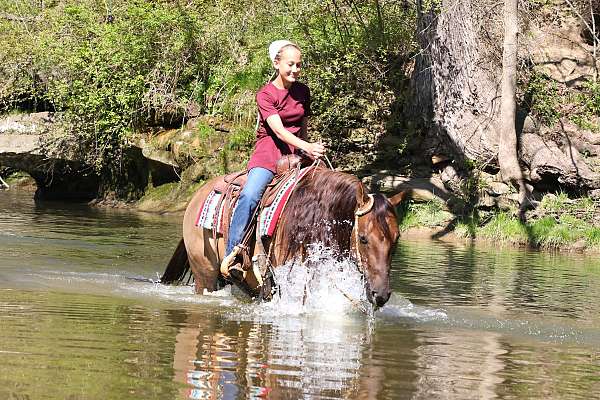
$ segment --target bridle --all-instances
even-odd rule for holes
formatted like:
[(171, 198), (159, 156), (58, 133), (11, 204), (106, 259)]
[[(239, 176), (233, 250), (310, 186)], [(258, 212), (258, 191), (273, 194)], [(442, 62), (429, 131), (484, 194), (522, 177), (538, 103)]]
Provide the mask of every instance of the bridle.
[(355, 216), (354, 226), (353, 228), (355, 239), (356, 256), (358, 264), (358, 268), (360, 272), (364, 274), (365, 272), (359, 246), (359, 239), (358, 226), (359, 218), (367, 214), (372, 211), (374, 203), (374, 197), (372, 194), (368, 194), (368, 201), (362, 206), (357, 209), (354, 214)]

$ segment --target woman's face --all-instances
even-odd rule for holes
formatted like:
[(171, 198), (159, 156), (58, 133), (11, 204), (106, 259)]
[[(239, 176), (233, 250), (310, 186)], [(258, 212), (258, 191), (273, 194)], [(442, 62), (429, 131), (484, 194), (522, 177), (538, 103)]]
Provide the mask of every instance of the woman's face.
[(296, 48), (291, 46), (287, 46), (281, 52), (280, 59), (275, 61), (275, 67), (278, 71), (284, 84), (287, 86), (288, 83), (290, 85), (296, 81), (300, 73), (302, 63), (300, 51)]

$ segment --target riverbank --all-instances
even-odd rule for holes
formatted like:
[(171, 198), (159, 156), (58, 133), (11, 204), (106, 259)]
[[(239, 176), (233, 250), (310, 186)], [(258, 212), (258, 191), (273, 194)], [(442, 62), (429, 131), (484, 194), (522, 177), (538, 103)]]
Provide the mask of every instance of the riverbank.
[(523, 221), (518, 218), (516, 210), (501, 211), (497, 210), (486, 211), (478, 210), (467, 216), (456, 215), (447, 210), (442, 202), (434, 200), (422, 203), (411, 203), (400, 212), (400, 227), (404, 238), (426, 238), (457, 242), (478, 242), (548, 250), (600, 252), (600, 212), (594, 201), (589, 198), (571, 199), (564, 193), (557, 194), (546, 194), (535, 209), (526, 212)]
[[(600, 210), (594, 200), (588, 197), (573, 199), (569, 198), (566, 193), (552, 194), (548, 193), (537, 203), (535, 209), (526, 212), (524, 220), (517, 218), (517, 210), (509, 207), (486, 210), (479, 208), (467, 215), (452, 213), (445, 202), (434, 196), (423, 202), (422, 197), (411, 201), (399, 210), (399, 223), (403, 238), (435, 240), (458, 243), (471, 243), (500, 245), (533, 249), (586, 252), (600, 252)], [(127, 202), (106, 199), (93, 201), (87, 204), (94, 207), (126, 209), (154, 214), (183, 214), (190, 199), (205, 181), (201, 179), (191, 181), (174, 182), (147, 188), (145, 195), (137, 201)], [(11, 190), (35, 192), (35, 181), (25, 174), (18, 172), (5, 178)]]

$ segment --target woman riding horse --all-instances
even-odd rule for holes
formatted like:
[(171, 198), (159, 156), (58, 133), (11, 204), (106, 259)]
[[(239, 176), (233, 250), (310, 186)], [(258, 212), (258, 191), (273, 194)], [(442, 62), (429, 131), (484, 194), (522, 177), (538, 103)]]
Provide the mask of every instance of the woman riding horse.
[[(322, 144), (306, 142), (307, 117), (310, 113), (310, 93), (307, 86), (297, 82), (301, 64), (301, 53), (296, 45), (287, 41), (276, 41), (269, 46), (269, 53), (278, 76), (258, 91), (256, 98), (259, 110), (259, 124), (256, 146), (248, 165), (248, 177), (232, 216), (228, 235), (196, 225), (198, 212), (218, 184), (222, 184), (224, 177), (218, 177), (206, 183), (195, 195), (187, 206), (183, 223), (183, 236), (161, 279), (161, 283), (172, 283), (181, 280), (190, 268), (193, 274), (196, 293), (218, 290), (229, 276), (230, 268), (236, 257), (244, 232), (265, 189), (274, 176), (278, 159), (299, 149), (314, 159), (322, 158), (326, 149)], [(355, 176), (322, 168), (314, 168), (298, 181), (283, 210), (271, 239), (267, 262), (275, 268), (290, 260), (305, 259), (312, 243), (320, 243), (337, 251), (339, 255), (353, 258), (364, 277), (367, 296), (374, 305), (383, 306), (391, 294), (389, 282), (391, 255), (399, 235), (395, 206), (405, 197), (403, 192), (389, 199), (381, 194), (368, 194), (362, 182)], [(263, 277), (255, 269), (243, 274), (243, 282), (235, 282), (256, 295), (261, 294)], [(258, 247), (263, 242), (260, 238), (250, 255), (259, 254)], [(228, 237), (225, 249), (224, 237)]]
[(257, 131), (257, 140), (254, 151), (247, 166), (248, 174), (247, 182), (241, 193), (231, 221), (226, 251), (227, 256), (222, 261), (221, 270), (226, 276), (239, 250), (239, 244), (265, 189), (274, 177), (277, 162), (283, 155), (291, 154), (298, 148), (313, 158), (319, 158), (325, 153), (325, 147), (319, 143), (306, 142), (307, 121), (310, 111), (310, 92), (307, 86), (297, 81), (302, 65), (302, 59), (299, 47), (295, 44), (286, 40), (278, 40), (269, 45), (269, 55), (277, 74), (274, 80), (265, 85), (257, 92), (256, 99), (259, 111), (259, 123)]

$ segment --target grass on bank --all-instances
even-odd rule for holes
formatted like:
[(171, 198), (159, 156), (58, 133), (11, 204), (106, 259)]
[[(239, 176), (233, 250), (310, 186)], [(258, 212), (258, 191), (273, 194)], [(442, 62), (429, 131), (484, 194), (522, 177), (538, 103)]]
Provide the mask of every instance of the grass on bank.
[[(600, 227), (597, 220), (593, 200), (586, 198), (571, 201), (564, 193), (557, 196), (546, 196), (537, 209), (528, 216), (526, 222), (521, 221), (511, 212), (499, 212), (484, 220), (476, 216), (460, 217), (453, 230), (457, 236), (465, 238), (479, 238), (490, 241), (548, 249), (571, 248), (593, 248), (600, 249)], [(421, 227), (445, 229), (455, 217), (452, 213), (445, 211), (442, 203), (437, 201), (432, 201), (424, 203), (414, 203), (409, 205), (404, 212), (400, 226), (403, 231), (412, 228)]]
[(440, 201), (432, 201), (434, 200), (423, 203), (409, 203), (400, 211), (400, 230), (406, 230), (421, 227), (432, 228), (444, 225), (454, 218), (453, 214), (446, 210), (444, 204)]
[(187, 184), (179, 182), (168, 183), (157, 187), (149, 188), (144, 195), (136, 204), (136, 208), (141, 211), (150, 211), (173, 212), (184, 211), (189, 201), (193, 195), (205, 182), (201, 181)]
[(37, 187), (35, 180), (28, 174), (24, 172), (20, 171), (16, 171), (5, 177), (4, 176), (4, 181), (12, 188), (17, 187), (21, 189), (35, 190)]

